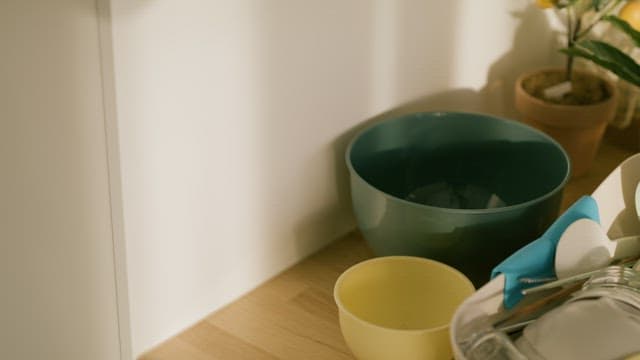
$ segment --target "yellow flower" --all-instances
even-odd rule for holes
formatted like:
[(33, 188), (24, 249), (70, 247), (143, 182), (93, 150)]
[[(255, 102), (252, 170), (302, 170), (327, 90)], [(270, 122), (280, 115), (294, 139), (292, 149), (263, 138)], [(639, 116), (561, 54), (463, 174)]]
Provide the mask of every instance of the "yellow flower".
[(619, 12), (619, 17), (628, 22), (635, 30), (640, 31), (640, 1), (628, 1), (625, 5)]
[(536, 0), (536, 5), (540, 8), (550, 8), (554, 6), (555, 5), (555, 1), (551, 0)]

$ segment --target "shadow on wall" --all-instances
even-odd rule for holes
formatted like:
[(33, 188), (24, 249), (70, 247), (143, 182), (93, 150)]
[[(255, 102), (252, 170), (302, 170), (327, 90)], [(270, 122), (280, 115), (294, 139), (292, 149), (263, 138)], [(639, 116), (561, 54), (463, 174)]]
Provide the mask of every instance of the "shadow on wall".
[[(555, 47), (553, 40), (556, 34), (551, 28), (543, 10), (535, 6), (533, 2), (521, 11), (515, 11), (510, 14), (520, 23), (516, 28), (511, 49), (494, 62), (489, 69), (486, 84), (481, 91), (486, 100), (487, 112), (500, 116), (516, 119), (520, 117), (514, 106), (514, 93), (515, 83), (519, 75), (527, 71), (542, 67), (559, 66), (562, 57)], [(532, 53), (532, 49), (542, 49), (542, 51)]]

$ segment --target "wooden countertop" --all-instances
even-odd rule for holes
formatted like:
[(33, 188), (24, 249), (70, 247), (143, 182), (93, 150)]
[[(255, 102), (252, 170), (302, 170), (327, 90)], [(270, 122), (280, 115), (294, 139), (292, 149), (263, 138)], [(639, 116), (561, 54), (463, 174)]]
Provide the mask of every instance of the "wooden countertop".
[[(240, 299), (209, 316), (190, 328), (170, 339), (140, 358), (146, 360), (263, 359), (322, 359), (353, 359), (340, 333), (337, 311), (332, 294), (334, 282), (342, 272), (352, 265), (373, 256), (359, 233), (353, 232), (272, 279)], [(602, 145), (593, 168), (587, 176), (571, 180), (565, 189), (562, 205), (563, 210), (584, 194), (590, 194), (603, 179), (624, 159), (634, 152), (610, 144), (605, 141)]]

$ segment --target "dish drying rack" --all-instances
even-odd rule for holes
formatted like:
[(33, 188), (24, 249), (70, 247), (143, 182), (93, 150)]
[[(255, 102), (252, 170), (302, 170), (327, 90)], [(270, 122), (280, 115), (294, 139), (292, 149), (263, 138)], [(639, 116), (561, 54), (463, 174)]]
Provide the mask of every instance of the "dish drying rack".
[[(519, 250), (494, 269), (492, 279), (459, 306), (452, 320), (450, 334), (454, 357), (459, 360), (496, 359), (526, 359), (516, 348), (512, 340), (528, 325), (533, 323), (541, 316), (562, 304), (581, 288), (590, 277), (602, 269), (601, 267), (578, 271), (574, 275), (557, 278), (554, 266), (554, 260), (559, 239), (571, 224), (582, 219), (597, 221), (610, 240), (640, 235), (640, 153), (626, 159), (606, 177), (591, 195), (581, 198), (556, 220), (542, 237)], [(640, 268), (640, 252), (628, 257), (616, 260), (609, 265)], [(470, 351), (471, 347), (489, 338), (484, 344), (485, 348)]]

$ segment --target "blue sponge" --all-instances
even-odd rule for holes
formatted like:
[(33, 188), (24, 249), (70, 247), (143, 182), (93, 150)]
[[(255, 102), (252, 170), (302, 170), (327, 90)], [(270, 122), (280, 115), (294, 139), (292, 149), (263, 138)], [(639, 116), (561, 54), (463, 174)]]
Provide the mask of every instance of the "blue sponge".
[(570, 224), (582, 218), (587, 218), (599, 222), (599, 213), (596, 201), (590, 196), (584, 196), (577, 201), (554, 222), (541, 237), (517, 251), (493, 269), (491, 277), (493, 278), (501, 274), (505, 274), (504, 301), (505, 309), (510, 309), (518, 303), (523, 296), (521, 292), (524, 288), (534, 285), (524, 284), (519, 281), (520, 278), (548, 278), (555, 277), (554, 263), (557, 244), (561, 236)]

